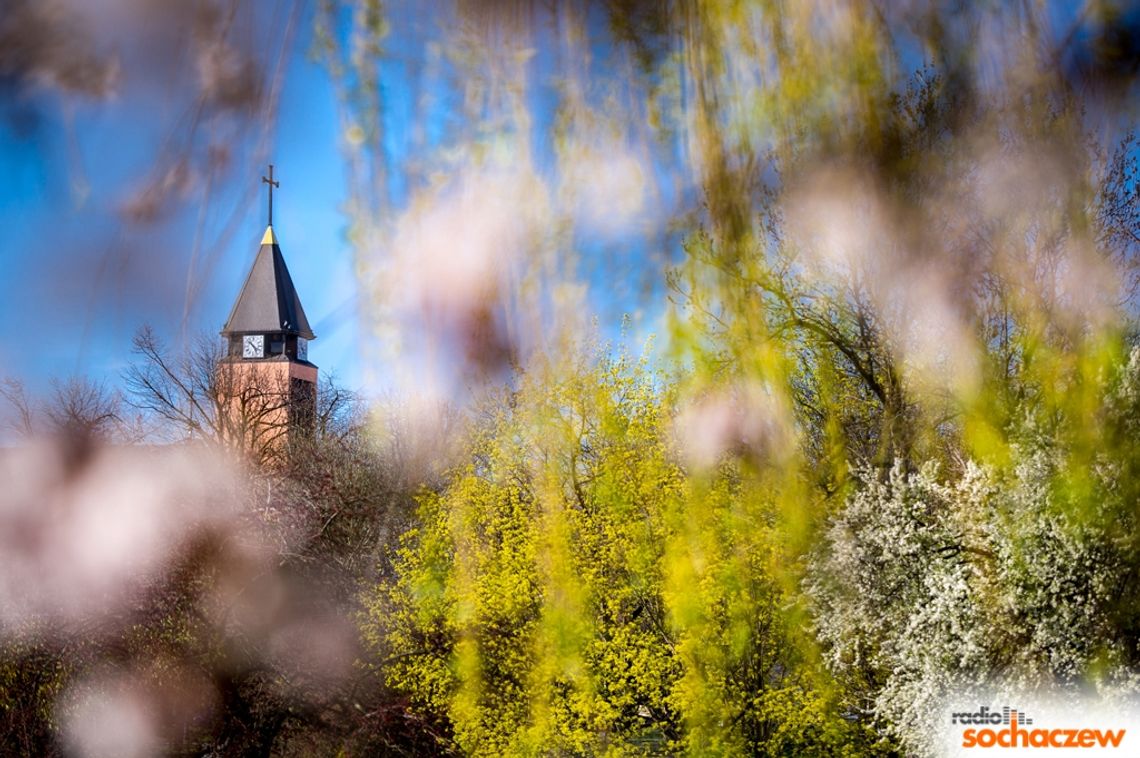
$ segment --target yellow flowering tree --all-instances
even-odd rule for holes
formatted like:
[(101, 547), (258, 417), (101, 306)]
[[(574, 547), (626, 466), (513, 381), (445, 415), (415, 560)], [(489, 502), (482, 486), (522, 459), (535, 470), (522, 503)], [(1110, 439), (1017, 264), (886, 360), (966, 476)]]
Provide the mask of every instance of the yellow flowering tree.
[(677, 415), (668, 385), (638, 362), (603, 358), (520, 375), (516, 389), (490, 405), (471, 435), (468, 458), (441, 492), (425, 493), (420, 500), (420, 526), (405, 535), (397, 562), (398, 582), (372, 593), (365, 627), (379, 666), (391, 683), (409, 693), (416, 707), (445, 720), (451, 729), (442, 742), (458, 752), (480, 755), (556, 753), (584, 755), (688, 752), (692, 754), (835, 755), (868, 747), (861, 726), (844, 718), (831, 693), (817, 685), (812, 662), (793, 641), (791, 599), (770, 571), (772, 553), (765, 548), (773, 514), (740, 507), (738, 466), (726, 462), (714, 476), (690, 477), (675, 437)]

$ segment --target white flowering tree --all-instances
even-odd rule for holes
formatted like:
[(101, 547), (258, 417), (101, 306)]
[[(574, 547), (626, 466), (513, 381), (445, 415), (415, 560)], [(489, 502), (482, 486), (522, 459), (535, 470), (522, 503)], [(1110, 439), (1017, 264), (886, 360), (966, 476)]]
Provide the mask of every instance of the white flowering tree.
[(1037, 413), (1026, 413), (1004, 466), (968, 463), (958, 472), (943, 472), (933, 462), (914, 470), (899, 462), (886, 472), (867, 467), (856, 470), (854, 490), (828, 526), (807, 583), (828, 665), (857, 696), (851, 705), (856, 715), (880, 722), (914, 752), (931, 753), (929, 720), (948, 695), (982, 687), (1029, 688), (1039, 691), (1091, 688), (1104, 695), (1124, 695), (1139, 690), (1136, 674), (1136, 550), (1131, 433), (1138, 421), (1140, 364), (1135, 353), (1125, 370), (1101, 377), (1105, 399), (1097, 410), (1099, 448), (1086, 450), (1072, 418), (1061, 413), (1045, 426)]

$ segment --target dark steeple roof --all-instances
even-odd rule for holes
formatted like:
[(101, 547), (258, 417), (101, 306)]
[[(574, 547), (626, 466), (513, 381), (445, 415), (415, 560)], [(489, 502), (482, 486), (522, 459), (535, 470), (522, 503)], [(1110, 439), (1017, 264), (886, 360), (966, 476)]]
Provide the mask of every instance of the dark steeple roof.
[(266, 230), (254, 263), (221, 333), (225, 335), (247, 333), (284, 333), (296, 335), (310, 340), (315, 339), (288, 271), (273, 229), (270, 225)]

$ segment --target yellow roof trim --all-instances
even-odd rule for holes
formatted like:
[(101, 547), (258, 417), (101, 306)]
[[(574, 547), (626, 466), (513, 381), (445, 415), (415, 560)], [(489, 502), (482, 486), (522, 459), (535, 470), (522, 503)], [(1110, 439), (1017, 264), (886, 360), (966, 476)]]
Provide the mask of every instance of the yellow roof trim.
[(269, 245), (278, 244), (278, 242), (274, 232), (272, 226), (267, 226), (266, 230), (261, 241), (261, 245), (271, 244)]

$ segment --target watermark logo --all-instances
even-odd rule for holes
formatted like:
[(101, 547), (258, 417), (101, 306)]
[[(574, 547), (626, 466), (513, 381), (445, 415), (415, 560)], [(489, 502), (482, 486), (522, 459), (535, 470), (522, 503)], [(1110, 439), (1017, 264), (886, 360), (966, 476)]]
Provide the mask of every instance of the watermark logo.
[(964, 749), (981, 748), (1017, 749), (1048, 748), (1108, 749), (1120, 748), (1125, 745), (1126, 727), (1107, 728), (1099, 724), (1083, 726), (1066, 723), (1036, 723), (1024, 710), (1006, 705), (996, 709), (982, 704), (975, 710), (950, 713), (952, 730), (960, 730), (961, 740), (960, 746)]

